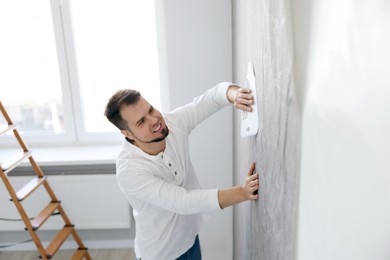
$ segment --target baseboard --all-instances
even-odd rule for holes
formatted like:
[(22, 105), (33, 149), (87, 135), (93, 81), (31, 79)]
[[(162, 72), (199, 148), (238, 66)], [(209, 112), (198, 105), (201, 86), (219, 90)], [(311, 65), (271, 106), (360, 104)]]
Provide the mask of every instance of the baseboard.
[[(89, 249), (98, 249), (121, 248), (134, 248), (134, 241), (133, 239), (131, 240), (91, 240), (83, 241), (84, 245)], [(34, 243), (33, 242), (30, 242), (26, 243), (20, 244), (5, 248), (2, 248), (1, 251), (35, 251), (36, 247)], [(74, 241), (65, 241), (63, 245), (61, 246), (60, 250), (76, 249), (77, 247)], [(48, 245), (48, 242), (42, 242), (45, 247)]]

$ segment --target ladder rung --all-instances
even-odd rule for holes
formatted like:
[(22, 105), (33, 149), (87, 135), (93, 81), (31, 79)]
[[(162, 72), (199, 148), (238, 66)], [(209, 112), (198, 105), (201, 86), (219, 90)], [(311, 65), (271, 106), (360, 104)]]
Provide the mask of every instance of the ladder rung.
[(71, 260), (79, 260), (83, 259), (86, 255), (88, 251), (87, 250), (89, 249), (85, 248), (81, 248), (77, 249), (74, 253), (71, 258)]
[(32, 151), (30, 150), (31, 151), (23, 152), (19, 152), (14, 156), (7, 160), (2, 163), (1, 162), (1, 167), (5, 174), (7, 174), (13, 169), (20, 164), (23, 160), (31, 155)]
[[(16, 195), (17, 195), (18, 201), (22, 201), (23, 200), (27, 197), (35, 190), (46, 180), (47, 176), (41, 177), (36, 176), (29, 182), (20, 190), (18, 191)], [(10, 199), (11, 201), (13, 200), (11, 199)]]
[(0, 130), (0, 135), (1, 135), (9, 131), (11, 131), (15, 129), (16, 127), (16, 125), (14, 124), (10, 124), (12, 125), (8, 125), (5, 127), (1, 127)]
[(52, 202), (38, 214), (38, 216), (34, 218), (31, 222), (32, 226), (34, 230), (38, 229), (51, 215), (58, 207), (60, 203), (59, 201), (57, 202)]
[(72, 226), (64, 226), (61, 230), (61, 231), (57, 233), (57, 234), (53, 240), (49, 245), (46, 250), (46, 255), (49, 259), (54, 256), (63, 243), (68, 237), (72, 232), (74, 229), (74, 227)]

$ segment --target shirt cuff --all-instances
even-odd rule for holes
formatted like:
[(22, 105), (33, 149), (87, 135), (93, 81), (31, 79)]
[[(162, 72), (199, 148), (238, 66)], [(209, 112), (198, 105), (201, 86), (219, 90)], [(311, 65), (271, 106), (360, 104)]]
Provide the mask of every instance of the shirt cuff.
[(218, 84), (217, 96), (222, 98), (221, 99), (222, 104), (220, 105), (226, 106), (231, 104), (228, 98), (227, 92), (230, 86), (235, 85), (237, 85), (236, 84), (229, 82), (222, 82)]
[(221, 209), (218, 198), (218, 193), (219, 189), (212, 189), (211, 191), (210, 189), (211, 197), (210, 195), (210, 200), (209, 200), (211, 208), (215, 210), (221, 210)]

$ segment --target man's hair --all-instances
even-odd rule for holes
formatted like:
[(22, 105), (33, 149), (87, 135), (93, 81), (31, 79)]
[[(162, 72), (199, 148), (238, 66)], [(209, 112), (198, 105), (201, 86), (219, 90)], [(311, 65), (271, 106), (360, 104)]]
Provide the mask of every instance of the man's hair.
[(135, 104), (139, 100), (141, 95), (139, 91), (128, 89), (124, 89), (116, 92), (114, 94), (109, 100), (106, 106), (105, 111), (105, 115), (109, 121), (121, 130), (129, 130), (128, 123), (127, 121), (123, 119), (120, 113), (120, 110), (123, 105), (130, 105)]

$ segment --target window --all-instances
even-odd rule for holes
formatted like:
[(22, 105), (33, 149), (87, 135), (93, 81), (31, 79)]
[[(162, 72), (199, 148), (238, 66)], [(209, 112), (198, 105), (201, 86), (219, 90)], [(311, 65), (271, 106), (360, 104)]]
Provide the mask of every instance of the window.
[[(61, 87), (51, 15), (50, 7), (45, 1), (30, 1), (0, 1), (0, 30), (2, 37), (0, 44), (0, 68), (1, 74), (0, 78), (1, 94), (2, 101), (6, 107), (14, 122), (19, 124), (19, 129), (27, 131), (31, 135), (37, 135), (60, 134), (65, 132)], [(7, 124), (1, 115), (0, 124)]]
[[(3, 73), (0, 79), (2, 101), (13, 120), (17, 123), (28, 143), (97, 143), (112, 142), (121, 138), (118, 132), (106, 119), (103, 114), (105, 105), (109, 97), (117, 90), (125, 88), (136, 88), (155, 106), (160, 108), (160, 99), (154, 0), (137, 1), (117, 0), (86, 0), (69, 2), (69, 0), (54, 0), (50, 2), (37, 0), (18, 0), (16, 1), (0, 1), (0, 26), (3, 39), (0, 43), (0, 68)], [(6, 123), (1, 117), (0, 125)]]

